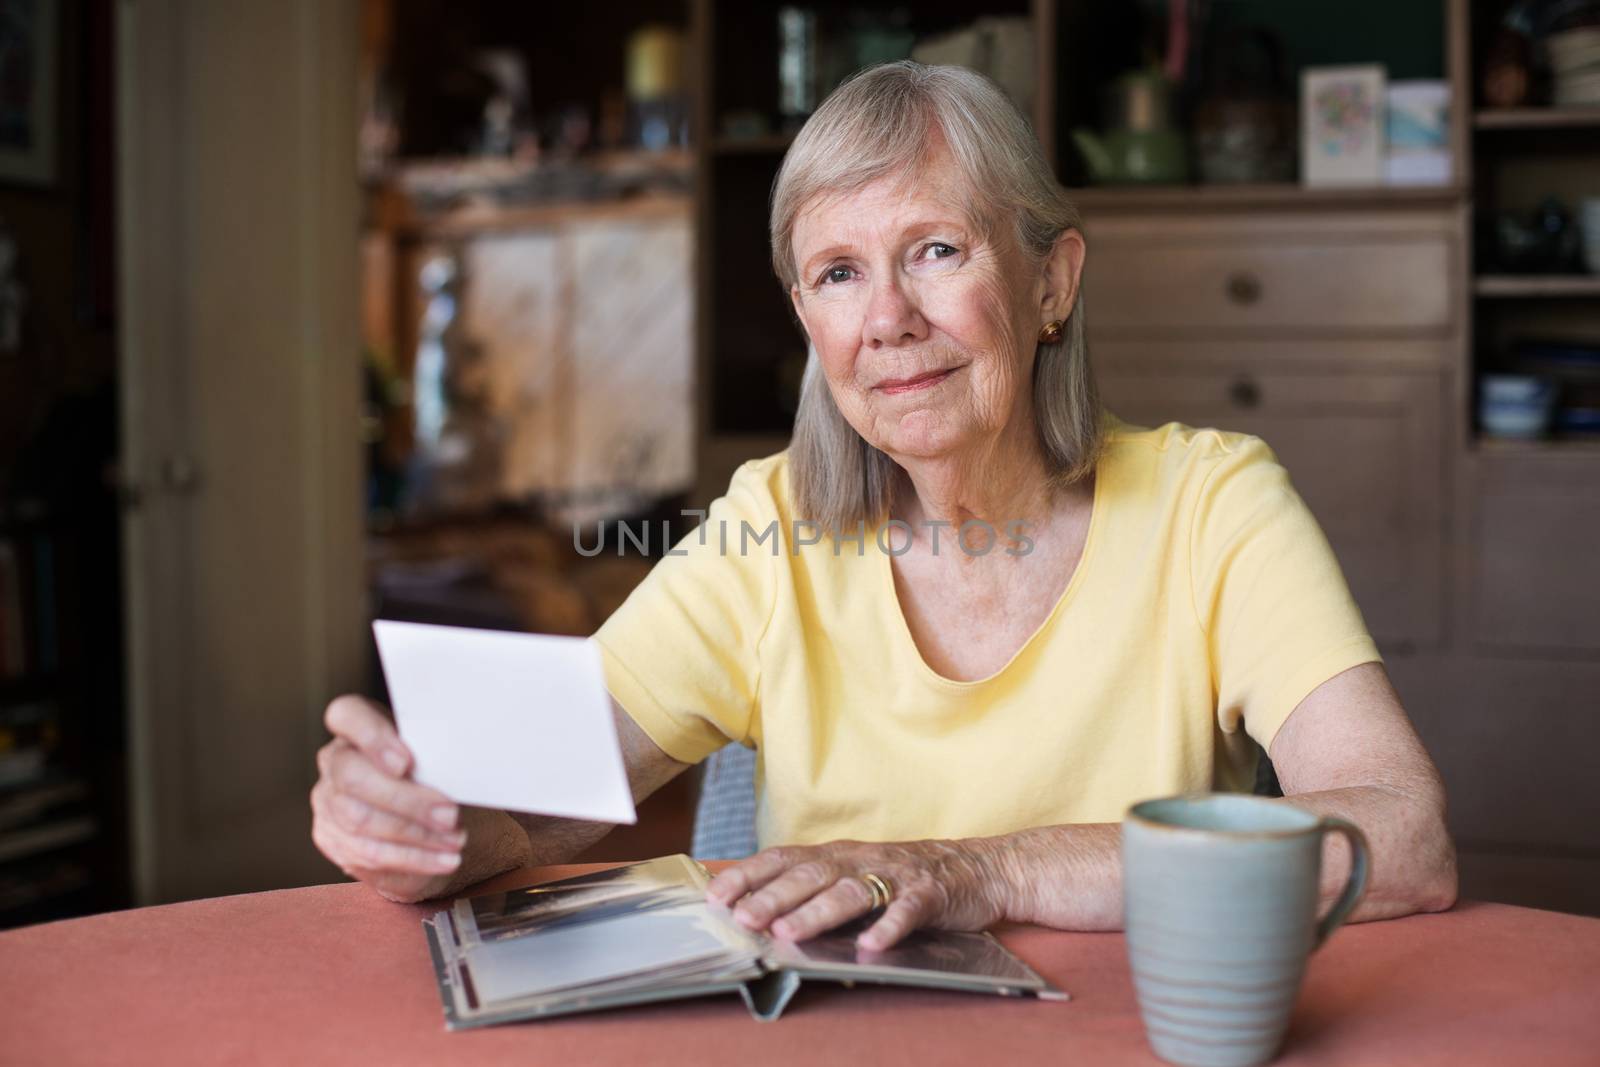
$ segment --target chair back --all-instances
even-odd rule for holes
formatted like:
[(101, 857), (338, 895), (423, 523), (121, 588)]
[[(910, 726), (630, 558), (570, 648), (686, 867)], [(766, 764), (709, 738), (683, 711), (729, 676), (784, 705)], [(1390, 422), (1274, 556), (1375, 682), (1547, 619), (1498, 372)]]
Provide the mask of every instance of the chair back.
[(691, 850), (696, 859), (742, 859), (757, 852), (755, 780), (757, 754), (755, 750), (736, 743), (730, 743), (710, 756), (704, 763), (701, 790), (696, 810)]

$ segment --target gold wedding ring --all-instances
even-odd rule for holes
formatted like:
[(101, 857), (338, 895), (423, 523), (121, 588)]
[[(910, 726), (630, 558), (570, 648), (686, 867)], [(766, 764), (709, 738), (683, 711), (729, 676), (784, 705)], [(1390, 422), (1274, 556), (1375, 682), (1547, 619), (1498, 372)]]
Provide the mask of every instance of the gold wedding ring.
[(871, 895), (871, 909), (876, 910), (886, 907), (893, 898), (893, 886), (890, 881), (874, 873), (865, 873), (858, 876), (868, 889)]

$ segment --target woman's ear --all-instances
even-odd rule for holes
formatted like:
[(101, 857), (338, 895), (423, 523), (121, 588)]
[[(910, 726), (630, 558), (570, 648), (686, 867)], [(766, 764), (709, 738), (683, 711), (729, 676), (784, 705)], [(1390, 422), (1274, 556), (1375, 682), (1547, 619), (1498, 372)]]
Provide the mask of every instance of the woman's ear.
[(791, 286), (789, 293), (791, 300), (791, 304), (796, 321), (802, 332), (809, 340), (810, 332), (803, 309), (800, 287), (796, 284)]
[(1045, 321), (1067, 319), (1076, 305), (1087, 248), (1082, 233), (1076, 229), (1068, 229), (1058, 236), (1045, 262), (1041, 308)]

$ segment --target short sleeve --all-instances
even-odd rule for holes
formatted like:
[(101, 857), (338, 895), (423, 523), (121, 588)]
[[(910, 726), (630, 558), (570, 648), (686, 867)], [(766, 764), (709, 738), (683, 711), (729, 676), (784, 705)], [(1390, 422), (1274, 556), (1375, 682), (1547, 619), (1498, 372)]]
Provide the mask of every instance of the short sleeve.
[[(758, 649), (774, 609), (776, 568), (783, 562), (769, 547), (782, 543), (777, 534), (778, 510), (771, 486), (776, 460), (748, 462), (736, 472), (725, 495), (711, 503), (704, 522), (669, 550), (615, 613), (596, 632), (608, 688), (621, 707), (660, 748), (678, 761), (697, 763), (730, 741), (749, 743), (760, 683)], [(763, 542), (750, 540), (773, 530)]]
[(1251, 737), (1268, 749), (1280, 726), (1306, 696), (1328, 679), (1356, 665), (1381, 659), (1326, 537), (1270, 448), (1257, 437), (1224, 435), (1226, 448), (1207, 476), (1196, 501), (1191, 558), (1196, 611), (1207, 636), (1221, 729), (1230, 735), (1242, 724)]

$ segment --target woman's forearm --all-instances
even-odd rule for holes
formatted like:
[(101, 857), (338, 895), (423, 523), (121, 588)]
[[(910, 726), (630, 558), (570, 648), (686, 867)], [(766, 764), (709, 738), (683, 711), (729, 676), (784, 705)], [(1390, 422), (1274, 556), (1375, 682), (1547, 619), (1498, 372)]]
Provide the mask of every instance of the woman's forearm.
[[(1039, 827), (997, 837), (963, 842), (997, 879), (1005, 919), (1076, 930), (1120, 930), (1123, 920), (1120, 826), (1108, 823)], [(1456, 893), (1455, 856), (1439, 807), (1426, 798), (1408, 797), (1381, 787), (1358, 787), (1298, 794), (1283, 801), (1319, 814), (1334, 815), (1356, 824), (1365, 833), (1372, 854), (1367, 891), (1352, 921), (1395, 917), (1419, 911), (1438, 911), (1452, 906)], [(1342, 890), (1349, 868), (1349, 852), (1337, 836), (1326, 851), (1321, 887), (1325, 905)]]
[(423, 895), (427, 898), (452, 896), (497, 874), (520, 867), (566, 862), (608, 833), (612, 826), (603, 823), (510, 813), (495, 809), (464, 806), (461, 810), (461, 826), (468, 831), (460, 866), (448, 876), (443, 876)]
[(997, 904), (1005, 920), (1073, 930), (1114, 930), (1122, 928), (1123, 915), (1119, 825), (1110, 823), (1061, 825), (1033, 828), (991, 838), (971, 839), (964, 844), (976, 851), (985, 869), (998, 875), (1001, 899)]
[[(1442, 911), (1454, 905), (1457, 893), (1456, 853), (1445, 824), (1442, 797), (1411, 796), (1380, 786), (1365, 786), (1296, 794), (1285, 801), (1317, 814), (1340, 817), (1362, 829), (1370, 850), (1369, 875), (1365, 894), (1350, 921), (1362, 921), (1397, 917), (1418, 912)], [(1325, 848), (1321, 884), (1324, 905), (1330, 903), (1342, 890), (1350, 869), (1350, 850), (1341, 835), (1330, 835), (1330, 844)]]
[(464, 805), (460, 808), (459, 827), (466, 831), (466, 841), (461, 850), (461, 861), (455, 871), (439, 877), (422, 892), (420, 899), (432, 899), (454, 895), (464, 888), (478, 883), (497, 874), (529, 863), (528, 837), (505, 811)]
[(612, 824), (580, 820), (517, 813), (512, 819), (524, 836), (528, 846), (528, 858), (525, 862), (532, 865), (547, 865), (571, 862), (576, 856), (605, 836), (613, 828)]
[[(612, 824), (482, 808), (462, 807), (461, 820), (468, 833), (461, 864), (451, 876), (442, 877), (429, 896), (448, 896), (502, 872), (519, 867), (567, 863), (612, 830)], [(626, 766), (634, 802), (639, 804), (689, 766), (666, 755), (612, 699), (611, 712)]]

